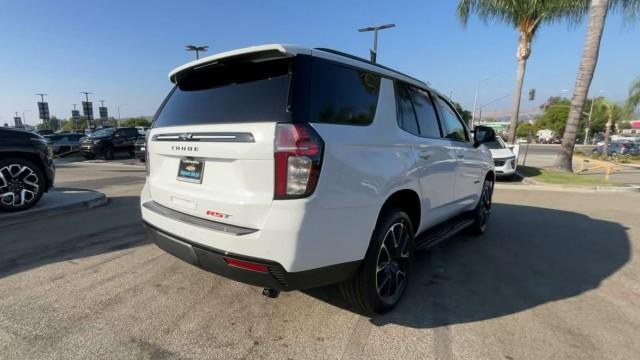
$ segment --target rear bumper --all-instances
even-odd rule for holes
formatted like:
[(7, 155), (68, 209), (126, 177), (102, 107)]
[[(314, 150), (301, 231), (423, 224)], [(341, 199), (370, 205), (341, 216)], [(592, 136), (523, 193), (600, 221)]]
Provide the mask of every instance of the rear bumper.
[(144, 150), (139, 150), (137, 147), (134, 154), (134, 155), (136, 159), (143, 160), (147, 159), (146, 158), (146, 154)]
[[(252, 285), (277, 289), (287, 291), (317, 287), (343, 281), (353, 276), (360, 265), (360, 261), (355, 261), (314, 269), (297, 272), (287, 272), (281, 265), (276, 262), (231, 253), (217, 249), (205, 247), (160, 230), (145, 222), (145, 230), (148, 238), (154, 242), (158, 247), (170, 254), (186, 262), (216, 274), (233, 280)], [(238, 260), (266, 266), (269, 271), (265, 272), (254, 271), (228, 265), (224, 258)]]
[[(257, 226), (248, 227), (229, 221), (220, 221), (216, 218), (199, 216), (207, 210), (197, 205), (193, 210), (178, 203), (161, 204), (153, 201), (148, 182), (141, 193), (141, 211), (143, 221), (161, 231), (202, 248), (219, 249), (225, 253), (239, 254), (248, 258), (263, 259), (280, 264), (287, 272), (294, 273), (362, 260), (366, 253), (379, 211), (378, 207), (325, 208), (308, 199), (302, 199), (273, 202), (263, 222)], [(155, 203), (161, 207), (148, 206)], [(163, 211), (162, 207), (173, 211)]]
[(47, 191), (54, 187), (55, 181), (55, 177), (56, 171), (55, 164), (51, 158), (46, 159), (46, 165), (45, 167), (46, 173), (45, 175), (48, 179), (46, 192)]

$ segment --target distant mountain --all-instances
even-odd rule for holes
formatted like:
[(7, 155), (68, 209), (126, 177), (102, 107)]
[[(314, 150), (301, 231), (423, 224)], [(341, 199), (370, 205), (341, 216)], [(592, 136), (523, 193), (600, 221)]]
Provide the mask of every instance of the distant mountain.
[[(511, 119), (511, 109), (498, 109), (496, 110), (486, 110), (482, 111), (482, 120), (492, 119), (498, 122), (509, 122)], [(532, 120), (541, 115), (544, 111), (539, 108), (535, 108), (521, 109), (519, 115), (519, 121), (522, 122)]]

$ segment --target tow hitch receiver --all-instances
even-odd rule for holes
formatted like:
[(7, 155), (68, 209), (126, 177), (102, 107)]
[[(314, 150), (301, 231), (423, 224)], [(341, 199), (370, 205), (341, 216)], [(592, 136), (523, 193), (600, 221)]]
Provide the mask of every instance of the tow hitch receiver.
[(264, 288), (262, 292), (262, 295), (269, 298), (277, 298), (280, 294), (280, 290), (271, 288)]

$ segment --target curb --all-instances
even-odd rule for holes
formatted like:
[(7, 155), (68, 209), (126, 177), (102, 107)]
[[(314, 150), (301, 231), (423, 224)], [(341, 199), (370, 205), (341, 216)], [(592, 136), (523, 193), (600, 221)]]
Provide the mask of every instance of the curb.
[(629, 193), (636, 192), (640, 192), (640, 186), (635, 185), (631, 185), (629, 186), (611, 187), (607, 187), (599, 186), (595, 187), (595, 191), (598, 192), (624, 192)]
[[(75, 193), (86, 193), (88, 198), (84, 200), (70, 203), (59, 206), (53, 206), (42, 208), (38, 208), (38, 205), (31, 209), (25, 211), (10, 213), (4, 213), (0, 214), (0, 228), (11, 226), (45, 218), (47, 218), (78, 211), (92, 209), (104, 205), (108, 203), (108, 199), (104, 193), (88, 190), (75, 191)], [(52, 193), (61, 191), (51, 190)]]
[(548, 186), (547, 185), (538, 181), (533, 180), (525, 176), (516, 169), (515, 174), (517, 176), (521, 178), (523, 184), (532, 185)]
[(516, 170), (515, 174), (521, 178), (523, 184), (532, 185), (545, 188), (549, 190), (559, 191), (576, 192), (624, 192), (629, 193), (640, 192), (640, 186), (636, 185), (614, 186), (582, 186), (562, 185), (558, 185), (548, 184), (533, 180), (525, 176)]

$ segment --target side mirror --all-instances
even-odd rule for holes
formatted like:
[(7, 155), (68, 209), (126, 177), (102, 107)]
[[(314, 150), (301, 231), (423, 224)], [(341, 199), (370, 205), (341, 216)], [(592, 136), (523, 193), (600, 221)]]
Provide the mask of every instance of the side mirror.
[(492, 142), (496, 140), (496, 134), (493, 128), (485, 126), (476, 126), (474, 129), (474, 146), (477, 147), (484, 143)]

